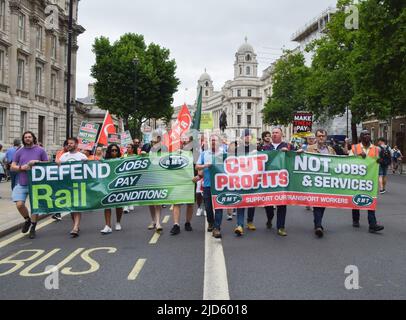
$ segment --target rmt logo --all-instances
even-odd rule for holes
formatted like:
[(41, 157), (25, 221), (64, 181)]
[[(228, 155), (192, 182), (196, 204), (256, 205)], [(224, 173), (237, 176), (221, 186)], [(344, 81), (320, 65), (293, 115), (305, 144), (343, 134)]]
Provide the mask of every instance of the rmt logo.
[(45, 28), (48, 30), (53, 30), (58, 31), (59, 29), (59, 7), (54, 4), (50, 4), (46, 6), (45, 11), (46, 18), (45, 19)]

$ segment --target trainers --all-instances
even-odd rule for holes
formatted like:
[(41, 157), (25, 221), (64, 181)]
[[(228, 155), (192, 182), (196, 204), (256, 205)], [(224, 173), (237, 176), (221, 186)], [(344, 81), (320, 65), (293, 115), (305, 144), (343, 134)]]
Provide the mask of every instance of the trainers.
[(193, 232), (192, 226), (191, 228), (191, 223), (187, 222), (186, 224), (185, 222), (185, 231), (191, 232), (192, 230)]
[(247, 229), (252, 230), (250, 231), (255, 231), (256, 229), (255, 225), (251, 222), (250, 222), (248, 223), (247, 224)]
[(105, 235), (108, 234), (112, 233), (112, 229), (108, 226), (106, 225), (100, 232)]
[(371, 233), (375, 233), (383, 230), (384, 228), (385, 227), (377, 224), (369, 227), (369, 232)]
[(31, 227), (29, 234), (29, 238), (31, 239), (35, 239), (36, 237), (36, 232), (35, 228)]
[(151, 223), (148, 227), (148, 230), (152, 230), (155, 229), (156, 225), (155, 223)]
[(267, 229), (272, 229), (272, 222), (271, 221), (267, 221), (266, 226)]
[(135, 211), (134, 206), (129, 206), (129, 210), (132, 211), (134, 211), (134, 209)]
[(165, 205), (160, 206), (165, 209), (166, 208), (168, 207)]
[(384, 189), (382, 190), (380, 190), (380, 194), (385, 194), (386, 192), (386, 190)]
[(31, 225), (31, 221), (28, 217), (28, 219), (26, 219), (24, 224), (22, 228), (22, 233), (27, 233), (29, 230)]
[(201, 216), (202, 214), (203, 209), (202, 208), (198, 208), (196, 214), (196, 216)]
[(318, 238), (322, 238), (324, 234), (323, 229), (324, 228), (319, 227), (315, 229), (315, 234)]
[(208, 225), (207, 232), (212, 232), (214, 228), (214, 225), (210, 223)]
[(233, 216), (231, 215), (227, 215), (227, 221), (231, 221), (233, 218)]
[(279, 230), (278, 228), (278, 235), (281, 236), (287, 236), (287, 234), (284, 228), (280, 228)]
[(222, 237), (221, 233), (219, 229), (213, 229), (212, 236), (217, 239), (223, 238)]
[(233, 216), (237, 216), (237, 211), (235, 210), (233, 210), (232, 214)]
[(115, 228), (116, 231), (121, 231), (122, 229), (121, 224), (120, 223), (116, 223)]
[(242, 226), (237, 226), (234, 231), (234, 233), (238, 236), (242, 236), (244, 233)]
[(353, 227), (356, 228), (360, 228), (360, 224), (359, 221), (353, 221)]
[(60, 213), (55, 213), (57, 214), (52, 215), (52, 219), (54, 219), (56, 221), (61, 221), (62, 220), (61, 215)]
[(128, 214), (129, 212), (129, 207), (124, 207), (123, 212), (124, 214)]
[(175, 224), (172, 228), (170, 232), (171, 235), (176, 235), (180, 233), (180, 226), (176, 224)]

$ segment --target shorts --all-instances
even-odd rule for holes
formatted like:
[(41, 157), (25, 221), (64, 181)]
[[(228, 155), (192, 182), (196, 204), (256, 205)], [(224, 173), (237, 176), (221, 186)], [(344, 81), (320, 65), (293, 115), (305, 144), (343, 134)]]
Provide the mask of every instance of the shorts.
[(386, 166), (380, 165), (379, 168), (379, 176), (387, 176), (388, 168), (388, 166)]
[(18, 184), (14, 187), (14, 188), (12, 192), (12, 201), (14, 202), (18, 202), (20, 201), (25, 202), (29, 193), (28, 186), (22, 186)]

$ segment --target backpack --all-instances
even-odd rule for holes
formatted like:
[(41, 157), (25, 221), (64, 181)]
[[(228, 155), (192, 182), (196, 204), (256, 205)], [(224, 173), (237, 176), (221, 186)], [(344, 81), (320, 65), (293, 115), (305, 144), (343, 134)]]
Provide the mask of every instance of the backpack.
[(397, 160), (399, 157), (400, 159), (400, 153), (397, 149), (397, 151), (394, 151), (393, 158)]
[(384, 147), (386, 148), (381, 148), (380, 155), (380, 163), (385, 166), (389, 166), (391, 163), (392, 159), (390, 150), (388, 146)]

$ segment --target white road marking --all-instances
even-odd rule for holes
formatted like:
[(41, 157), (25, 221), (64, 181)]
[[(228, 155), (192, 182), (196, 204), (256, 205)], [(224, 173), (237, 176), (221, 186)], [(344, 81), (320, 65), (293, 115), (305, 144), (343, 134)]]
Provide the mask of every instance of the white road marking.
[(205, 226), (205, 256), (204, 277), (203, 300), (230, 300), (227, 273), (225, 259), (221, 240), (213, 238), (211, 233), (206, 232), (208, 225), (206, 219)]
[(146, 259), (139, 259), (136, 263), (133, 269), (128, 276), (128, 280), (130, 281), (134, 281), (137, 277), (141, 271), (146, 261)]

